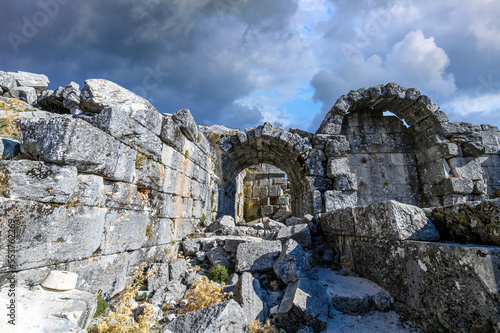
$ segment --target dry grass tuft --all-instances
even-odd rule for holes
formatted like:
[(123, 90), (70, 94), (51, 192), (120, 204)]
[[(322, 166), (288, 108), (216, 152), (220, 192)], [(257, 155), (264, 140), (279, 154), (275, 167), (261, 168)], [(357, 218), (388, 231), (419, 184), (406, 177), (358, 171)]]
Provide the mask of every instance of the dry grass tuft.
[(187, 306), (183, 308), (179, 309), (178, 314), (182, 314), (197, 310), (216, 304), (221, 303), (228, 300), (232, 297), (232, 293), (227, 293), (223, 292), (225, 284), (218, 285), (208, 279), (205, 275), (201, 278), (196, 280), (195, 282), (186, 293), (184, 296), (189, 302)]

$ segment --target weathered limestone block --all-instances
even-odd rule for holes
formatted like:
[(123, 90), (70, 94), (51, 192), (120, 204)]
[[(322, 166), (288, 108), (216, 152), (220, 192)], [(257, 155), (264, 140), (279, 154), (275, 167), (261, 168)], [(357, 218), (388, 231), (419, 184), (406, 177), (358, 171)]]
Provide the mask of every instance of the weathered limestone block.
[(0, 138), (0, 159), (12, 159), (16, 157), (20, 154), (20, 146), (19, 142), (12, 140), (4, 138)]
[(301, 278), (307, 277), (308, 273), (311, 269), (310, 263), (305, 251), (304, 250), (301, 245), (292, 239), (288, 239), (285, 243), (279, 257), (273, 267), (275, 273), (286, 283), (294, 282)]
[(285, 227), (280, 229), (276, 237), (276, 239), (280, 240), (285, 243), (287, 239), (292, 239), (298, 242), (301, 246), (305, 248), (311, 246), (312, 244), (311, 236), (310, 231), (308, 226), (305, 222), (304, 224), (299, 224)]
[(261, 242), (255, 242), (243, 243), (238, 246), (236, 257), (236, 271), (241, 272), (247, 271), (250, 272), (257, 272), (271, 270), (277, 258), (281, 252), (282, 246), (280, 241), (263, 241)]
[(280, 222), (267, 218), (268, 219), (264, 219), (263, 223), (264, 225), (264, 229), (269, 230), (270, 230), (273, 232), (278, 232), (280, 229), (285, 228), (286, 228), (286, 225)]
[(233, 217), (229, 215), (225, 215), (217, 220), (209, 226), (207, 230), (212, 232), (219, 231), (225, 233), (229, 233), (235, 226), (235, 222)]
[(121, 143), (107, 134), (85, 122), (85, 121), (66, 116), (46, 120), (42, 119), (36, 120), (24, 120), (20, 121), (21, 139), (21, 151), (36, 160), (73, 165), (80, 171), (98, 174), (112, 179), (130, 182), (133, 175), (136, 156), (136, 151)]
[(129, 115), (131, 119), (127, 123), (137, 122), (154, 134), (159, 136), (161, 127), (161, 116), (155, 108), (145, 99), (122, 87), (110, 81), (101, 79), (86, 80), (81, 92), (81, 107), (84, 111), (98, 113), (102, 111), (106, 108), (116, 106), (120, 104), (127, 107), (119, 110), (125, 114)]
[(343, 276), (328, 268), (320, 267), (317, 274), (319, 281), (326, 281), (326, 291), (331, 300), (335, 309), (343, 313), (359, 314), (368, 312), (372, 310), (384, 311), (390, 311), (394, 300), (384, 289), (371, 281), (364, 278), (351, 276)]
[(480, 202), (474, 202), (461, 204), (450, 206), (433, 208), (431, 217), (430, 218), (435, 225), (444, 240), (449, 240), (462, 243), (496, 245), (500, 245), (500, 199), (488, 200)]
[(306, 164), (308, 168), (307, 173), (307, 175), (314, 176), (323, 176), (325, 175), (325, 171), (323, 165), (323, 161), (327, 160), (322, 150), (317, 149), (313, 149), (309, 154), (306, 160)]
[(245, 313), (237, 302), (233, 300), (230, 300), (225, 302), (217, 304), (195, 311), (184, 314), (177, 317), (171, 322), (165, 326), (164, 333), (170, 331), (174, 333), (197, 332), (225, 333), (228, 332), (244, 332), (247, 328), (248, 321)]
[(329, 191), (326, 191), (323, 196), (324, 198), (324, 211), (327, 212), (334, 211), (338, 209), (341, 209), (349, 207), (353, 207), (357, 205), (357, 196), (356, 192)]
[(180, 258), (178, 258), (169, 263), (170, 270), (169, 277), (171, 281), (180, 281), (187, 276), (188, 272), (189, 266), (188, 262), (184, 259)]
[(467, 178), (457, 178), (454, 177), (443, 180), (442, 185), (444, 192), (443, 194), (447, 194), (451, 193), (456, 194), (462, 194), (466, 195), (472, 193), (474, 189), (474, 183), (471, 179)]
[(145, 245), (146, 246), (153, 246), (167, 244), (171, 242), (174, 238), (172, 228), (172, 221), (167, 218), (151, 218), (147, 228), (146, 229), (146, 235), (147, 239)]
[(486, 246), (471, 246), (449, 243), (431, 243), (427, 242), (372, 240), (341, 236), (335, 243), (342, 246), (337, 251), (351, 262), (356, 273), (375, 282), (388, 291), (395, 300), (394, 304), (396, 311), (407, 319), (422, 327), (426, 331), (433, 332), (436, 328), (435, 320), (436, 315), (445, 329), (462, 333), (477, 331), (478, 326), (484, 332), (495, 332), (498, 328), (498, 315), (500, 309), (498, 277), (500, 273), (498, 265), (500, 258), (500, 251), (498, 247)]
[(284, 329), (288, 332), (296, 332), (301, 328), (305, 326), (311, 326), (314, 330), (319, 332), (325, 330), (328, 318), (329, 307), (331, 303), (326, 293), (326, 288), (321, 285), (317, 282), (309, 279), (299, 279), (296, 283), (289, 284), (287, 288), (275, 319), (280, 328)]
[(334, 177), (334, 182), (333, 180), (334, 187), (335, 189), (343, 191), (356, 191), (358, 190), (357, 177), (355, 173), (347, 173), (343, 174), (340, 174)]
[(64, 204), (73, 199), (77, 191), (77, 171), (75, 167), (71, 166), (65, 166), (38, 161), (24, 160), (15, 160), (10, 162), (6, 169), (8, 179), (6, 185), (8, 188), (6, 191), (8, 197), (14, 199), (32, 200), (42, 202), (48, 202)]
[(350, 172), (349, 162), (348, 158), (344, 157), (342, 158), (330, 158), (328, 159), (327, 172), (327, 176), (332, 179), (340, 175), (342, 175)]
[(165, 168), (162, 164), (155, 161), (149, 158), (145, 158), (140, 163), (136, 163), (136, 168), (133, 180), (133, 182), (140, 186), (159, 191), (163, 191), (165, 183)]
[[(25, 287), (16, 287), (16, 293), (15, 316), (15, 326), (8, 324), (6, 319), (0, 320), (0, 330), (3, 332), (11, 332), (11, 328), (14, 327), (16, 332), (76, 332), (82, 330), (86, 330), (92, 319), (97, 306), (97, 300), (94, 294), (74, 289), (69, 291), (60, 292), (56, 292), (44, 290), (41, 286), (37, 286), (32, 289)], [(8, 292), (5, 286), (2, 290), (0, 298), (2, 304), (8, 304), (9, 300), (7, 297)]]
[(37, 74), (20, 71), (13, 73), (8, 73), (13, 76), (18, 86), (23, 87), (32, 87), (38, 91), (42, 91), (47, 90), (50, 83), (48, 77), (42, 74)]
[(120, 182), (104, 181), (104, 205), (109, 208), (123, 209), (134, 210), (139, 210), (144, 209), (145, 203), (139, 194), (137, 186), (132, 184)]
[(11, 89), (10, 89), (8, 93), (6, 95), (9, 97), (15, 98), (15, 99), (23, 101), (31, 105), (33, 105), (37, 100), (36, 90), (34, 88), (30, 87), (15, 87)]
[(114, 105), (105, 107), (98, 114), (84, 115), (79, 116), (79, 117), (112, 136), (118, 140), (135, 149), (149, 156), (155, 160), (161, 160), (162, 142), (158, 136), (160, 133), (160, 115), (154, 108), (150, 109), (142, 103), (135, 103), (127, 104), (121, 103)]
[(231, 262), (230, 263), (230, 258), (226, 253), (226, 252), (223, 247), (214, 247), (207, 252), (207, 257), (212, 265), (219, 265), (228, 266)]
[(255, 279), (250, 272), (244, 272), (240, 277), (234, 288), (234, 299), (241, 306), (243, 311), (246, 315), (247, 320), (249, 321), (259, 320), (264, 323), (268, 310), (265, 302), (267, 297), (266, 291), (261, 286), (259, 280)]
[(1, 88), (6, 92), (13, 88), (17, 86), (17, 83), (12, 73), (8, 73), (1, 71), (0, 72), (0, 88)]
[(147, 228), (150, 221), (148, 214), (143, 211), (139, 211), (120, 209), (109, 209), (105, 218), (105, 231), (101, 246), (102, 254), (111, 254), (131, 250), (135, 250), (141, 247), (145, 244), (147, 238), (146, 233)]
[(281, 187), (282, 186), (275, 185), (271, 185), (273, 186), (269, 186), (269, 194), (268, 192), (269, 197), (280, 197), (283, 195), (283, 191)]
[(182, 241), (183, 252), (185, 256), (195, 256), (196, 252), (200, 251), (201, 247), (201, 243), (200, 243), (199, 239), (193, 238), (195, 239), (189, 238), (187, 238)]
[(77, 194), (76, 198), (77, 202), (83, 205), (92, 206), (100, 206), (103, 200), (104, 196), (104, 181), (102, 177), (94, 175), (84, 174), (78, 174), (77, 178), (78, 186)]
[(334, 157), (338, 157), (346, 155), (349, 152), (350, 148), (349, 142), (347, 140), (345, 136), (341, 135), (337, 136), (334, 136), (326, 142), (325, 153), (327, 158)]
[(387, 201), (380, 203), (341, 210), (321, 215), (321, 229), (326, 233), (330, 235), (349, 235), (381, 239), (403, 240), (407, 239), (435, 241), (439, 239), (439, 234), (435, 227), (422, 210), (415, 206), (407, 205), (394, 201)]
[[(196, 124), (192, 115), (191, 114), (189, 109), (183, 109), (178, 111), (172, 115), (172, 119), (177, 125), (186, 137), (188, 139), (193, 142), (198, 142), (198, 128)], [(201, 141), (201, 137), (200, 139), (199, 141)]]
[[(61, 205), (56, 206), (29, 201), (0, 198), (0, 210), (2, 214), (0, 219), (1, 229), (6, 231), (1, 233), (2, 244), (8, 244), (9, 230), (16, 233), (16, 240), (14, 244), (16, 264), (14, 269), (22, 270), (58, 262), (74, 261), (80, 258), (88, 258), (99, 248), (101, 240), (100, 236), (103, 231), (105, 211), (104, 209), (83, 206), (69, 207)], [(0, 270), (4, 272), (13, 270), (7, 263), (8, 246), (0, 248)]]
[(463, 158), (457, 157), (459, 158), (452, 158), (448, 160), (452, 172), (455, 177), (459, 177), (468, 178), (474, 180), (479, 180), (483, 179), (483, 173), (481, 165), (484, 159), (480, 158), (473, 158), (469, 157), (467, 158)]

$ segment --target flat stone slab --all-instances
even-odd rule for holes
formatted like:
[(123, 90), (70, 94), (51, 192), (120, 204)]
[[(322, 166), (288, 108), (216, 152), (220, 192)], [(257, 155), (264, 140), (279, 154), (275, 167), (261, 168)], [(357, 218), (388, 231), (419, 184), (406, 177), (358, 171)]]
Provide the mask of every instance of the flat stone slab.
[(361, 277), (343, 276), (328, 268), (319, 267), (317, 275), (319, 283), (326, 287), (327, 293), (332, 300), (333, 306), (339, 311), (345, 313), (365, 313), (372, 310), (388, 311), (393, 303), (392, 297), (381, 287), (371, 281)]
[[(97, 305), (97, 299), (94, 294), (74, 289), (75, 290), (60, 292), (45, 291), (42, 287), (38, 286), (30, 290), (25, 287), (15, 287), (16, 299), (15, 326), (11, 325), (7, 323), (8, 318), (5, 314), (0, 320), (0, 332), (70, 332), (70, 330), (77, 332), (88, 327), (93, 316)], [(9, 300), (7, 297), (8, 293), (5, 285), (0, 294), (0, 300), (2, 304), (8, 304)]]
[(362, 315), (350, 315), (339, 313), (334, 313), (327, 323), (326, 333), (336, 333), (340, 332), (359, 333), (380, 332), (403, 333), (415, 333), (424, 332), (417, 328), (413, 328), (410, 324), (403, 322), (397, 313), (393, 311), (388, 312), (373, 312)]
[(250, 272), (259, 272), (273, 269), (273, 265), (280, 254), (282, 249), (282, 245), (280, 241), (262, 241), (264, 242), (244, 243), (238, 245), (236, 257), (236, 271), (241, 272), (249, 271)]

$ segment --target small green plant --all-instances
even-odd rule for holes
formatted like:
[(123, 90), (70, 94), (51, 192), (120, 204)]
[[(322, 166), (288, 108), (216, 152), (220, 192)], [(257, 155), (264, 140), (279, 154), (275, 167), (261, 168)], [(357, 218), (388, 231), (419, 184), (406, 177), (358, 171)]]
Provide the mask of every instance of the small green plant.
[(142, 301), (145, 301), (146, 300), (148, 295), (147, 292), (143, 292), (145, 293), (142, 293), (141, 297), (140, 297)]
[(189, 159), (189, 151), (187, 150), (185, 150), (185, 152), (183, 156), (187, 159), (188, 157)]
[(136, 160), (135, 163), (135, 167), (138, 168), (139, 168), (143, 166), (147, 163), (147, 159), (150, 157), (148, 155), (141, 152), (137, 152)]
[(8, 174), (6, 170), (8, 166), (12, 161), (13, 160), (7, 160), (8, 155), (6, 158), (4, 158), (0, 159), (0, 195), (5, 191), (8, 189), (8, 181), (10, 180), (10, 176)]
[(207, 220), (207, 218), (205, 214), (206, 213), (202, 213), (202, 216), (200, 218), (200, 222), (203, 223)]
[(152, 228), (150, 224), (147, 225), (145, 236), (146, 235), (147, 237), (151, 237), (152, 235)]
[(99, 291), (97, 295), (97, 305), (94, 317), (95, 318), (99, 316), (105, 312), (109, 306), (108, 302), (105, 301), (102, 296), (102, 291)]
[(208, 278), (213, 281), (218, 283), (222, 283), (226, 281), (228, 279), (229, 275), (228, 269), (226, 266), (218, 264), (211, 267), (208, 272)]

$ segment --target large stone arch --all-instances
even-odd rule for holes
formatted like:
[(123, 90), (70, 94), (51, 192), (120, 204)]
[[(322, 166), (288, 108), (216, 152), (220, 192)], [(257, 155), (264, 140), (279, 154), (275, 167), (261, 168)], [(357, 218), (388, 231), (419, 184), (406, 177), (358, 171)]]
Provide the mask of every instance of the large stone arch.
[(239, 173), (246, 168), (259, 163), (266, 163), (278, 167), (286, 173), (290, 181), (292, 196), (292, 210), (294, 215), (299, 216), (307, 214), (314, 214), (313, 201), (314, 181), (306, 161), (313, 148), (309, 139), (286, 131), (281, 127), (277, 127), (267, 122), (262, 125), (236, 132), (224, 134), (221, 138), (219, 144), (223, 152), (221, 157), (222, 163), (222, 173), (224, 177), (219, 195), (219, 214), (225, 214), (234, 215), (234, 204), (236, 192), (235, 180)]
[(391, 112), (406, 123), (414, 143), (413, 151), (416, 158), (422, 206), (436, 206), (484, 198), (487, 180), (483, 178), (481, 161), (477, 159), (489, 149), (484, 143), (484, 137), (491, 137), (491, 132), (495, 132), (499, 129), (464, 123), (451, 123), (445, 113), (439, 110), (438, 104), (414, 88), (406, 88), (394, 83), (356, 90), (340, 97), (326, 116), (316, 134), (327, 135), (334, 140), (345, 139), (342, 130), (346, 115), (356, 112), (375, 113)]

